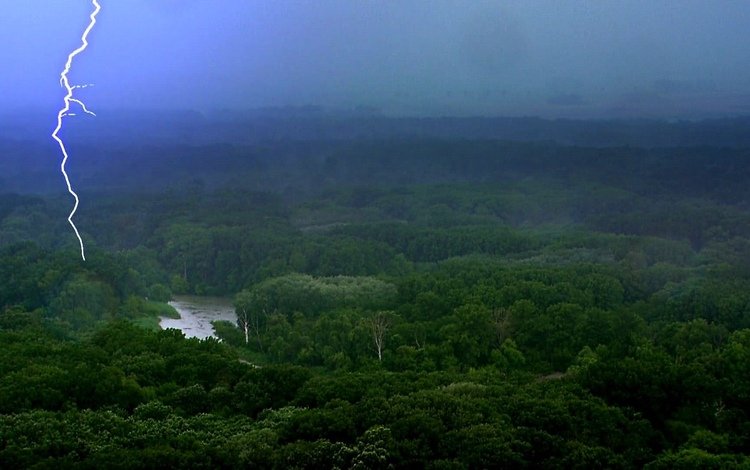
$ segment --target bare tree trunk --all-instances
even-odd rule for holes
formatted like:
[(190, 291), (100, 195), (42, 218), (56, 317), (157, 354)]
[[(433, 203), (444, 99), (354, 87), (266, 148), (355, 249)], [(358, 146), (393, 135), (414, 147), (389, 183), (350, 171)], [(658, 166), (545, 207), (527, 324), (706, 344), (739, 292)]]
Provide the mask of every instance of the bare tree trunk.
[(237, 323), (239, 327), (241, 327), (244, 332), (245, 342), (247, 344), (249, 343), (249, 339), (250, 321), (248, 313), (245, 309), (237, 310), (237, 316), (238, 318)]
[(379, 312), (371, 317), (368, 322), (378, 356), (378, 360), (382, 362), (382, 354), (384, 347), (386, 334), (390, 326), (390, 322), (386, 315), (383, 312)]
[(421, 330), (414, 331), (413, 335), (415, 346), (416, 344), (416, 349), (422, 349), (426, 343), (426, 332), (420, 329)]

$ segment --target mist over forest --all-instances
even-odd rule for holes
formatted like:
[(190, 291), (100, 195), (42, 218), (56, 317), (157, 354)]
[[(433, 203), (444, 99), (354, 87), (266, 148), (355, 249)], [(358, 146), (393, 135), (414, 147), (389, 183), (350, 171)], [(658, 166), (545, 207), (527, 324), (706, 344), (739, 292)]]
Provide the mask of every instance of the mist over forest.
[[(15, 90), (0, 114), (0, 468), (59, 468), (479, 469), (490, 468), (748, 468), (750, 461), (750, 126), (745, 49), (747, 6), (727, 3), (713, 9), (691, 0), (678, 9), (667, 3), (507, 2), (227, 2), (221, 13), (207, 0), (180, 2), (137, 0), (104, 6), (75, 78), (90, 77), (97, 86), (73, 89), (98, 115), (66, 116), (61, 134), (70, 157), (62, 168), (61, 146), (51, 138), (60, 102), (58, 61), (70, 50), (35, 37), (35, 30), (76, 37), (91, 5), (54, 3), (32, 18), (26, 5), (7, 6), (8, 27), (0, 30), (18, 67), (0, 77), (0, 88)], [(64, 167), (80, 202), (72, 217), (87, 258), (69, 221), (75, 202), (61, 171)], [(208, 45), (186, 35), (193, 30), (213, 38)]]

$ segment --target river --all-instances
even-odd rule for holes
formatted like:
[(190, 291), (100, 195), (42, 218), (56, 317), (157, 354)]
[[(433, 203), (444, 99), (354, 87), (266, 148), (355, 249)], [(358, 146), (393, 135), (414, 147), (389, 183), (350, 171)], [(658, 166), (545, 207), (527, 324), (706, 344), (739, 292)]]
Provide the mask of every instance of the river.
[(189, 338), (195, 338), (204, 339), (210, 337), (215, 337), (215, 331), (210, 322), (220, 320), (228, 321), (236, 325), (237, 317), (231, 299), (216, 297), (190, 296), (175, 296), (173, 301), (168, 303), (181, 315), (179, 319), (160, 317), (160, 325), (162, 329), (179, 329)]

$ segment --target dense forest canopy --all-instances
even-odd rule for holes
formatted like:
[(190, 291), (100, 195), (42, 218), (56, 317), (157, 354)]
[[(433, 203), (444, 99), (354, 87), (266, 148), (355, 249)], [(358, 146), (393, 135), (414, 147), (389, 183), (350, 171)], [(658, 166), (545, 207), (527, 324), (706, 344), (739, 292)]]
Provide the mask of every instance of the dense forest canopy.
[[(76, 220), (91, 255), (82, 263), (66, 220), (69, 200), (59, 192), (59, 176), (40, 162), (41, 148), (22, 139), (0, 138), (0, 148), (9, 155), (0, 175), (0, 468), (151, 468), (155, 467), (300, 468), (730, 468), (750, 466), (750, 154), (746, 119), (672, 123), (465, 119), (401, 120), (378, 117), (238, 117), (229, 132), (209, 126), (189, 144), (154, 130), (149, 145), (123, 144), (105, 151), (99, 140), (81, 138), (78, 175), (82, 204)], [(187, 339), (177, 330), (160, 331), (152, 319), (171, 313), (164, 303), (179, 293), (233, 297), (239, 322), (214, 324), (219, 339)]]

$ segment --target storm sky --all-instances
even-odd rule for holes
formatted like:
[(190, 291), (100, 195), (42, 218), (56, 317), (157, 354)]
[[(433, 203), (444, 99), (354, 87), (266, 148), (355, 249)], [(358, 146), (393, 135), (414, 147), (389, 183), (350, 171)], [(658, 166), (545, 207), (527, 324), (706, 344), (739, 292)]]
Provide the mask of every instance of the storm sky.
[[(375, 106), (392, 115), (540, 115), (549, 117), (618, 115), (680, 117), (747, 114), (750, 110), (750, 1), (643, 0), (613, 1), (349, 0), (101, 0), (102, 10), (88, 50), (74, 64), (71, 82), (96, 84), (80, 93), (92, 108), (103, 110), (171, 108), (210, 111), (275, 106), (319, 105), (340, 108)], [(92, 6), (89, 0), (4, 0), (0, 9), (0, 60), (3, 65), (0, 80), (5, 110), (44, 109), (57, 107), (63, 97), (57, 81), (68, 52), (78, 46)]]

